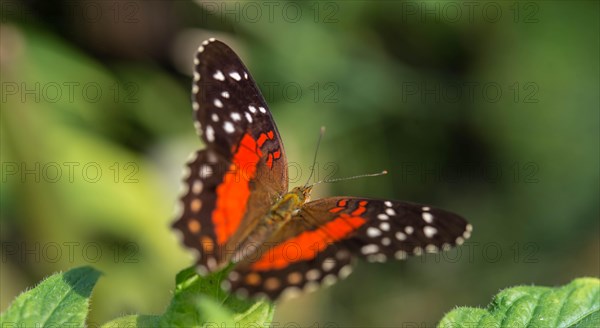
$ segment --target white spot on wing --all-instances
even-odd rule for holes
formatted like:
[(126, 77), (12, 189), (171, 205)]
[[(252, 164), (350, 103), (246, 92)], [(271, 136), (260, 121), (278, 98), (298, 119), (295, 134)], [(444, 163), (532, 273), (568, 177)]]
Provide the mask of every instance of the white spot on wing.
[(384, 231), (388, 231), (390, 230), (390, 226), (388, 222), (382, 222), (379, 227), (380, 227), (380, 229)]
[(195, 180), (192, 185), (192, 192), (197, 195), (201, 193), (203, 189), (203, 185), (202, 181), (198, 180)]
[(380, 220), (388, 220), (389, 218), (389, 216), (385, 214), (381, 213), (383, 214), (380, 214), (376, 217)]
[(255, 114), (257, 110), (255, 106), (251, 105), (249, 105), (248, 108), (250, 111), (250, 112), (254, 114), (254, 112)]
[(241, 79), (241, 77), (239, 73), (235, 72), (230, 72), (228, 75), (232, 78), (236, 80), (236, 81), (240, 81)]
[(388, 207), (392, 207), (392, 203), (389, 201), (385, 201), (384, 204)]
[(381, 235), (381, 231), (378, 229), (374, 227), (369, 227), (366, 232), (368, 236), (374, 238), (372, 237), (377, 237)]
[(214, 141), (214, 128), (213, 130), (212, 126), (208, 125), (206, 128), (206, 133), (205, 133), (207, 141), (212, 142)]
[(369, 244), (364, 246), (361, 248), (361, 253), (365, 255), (375, 253), (379, 251), (379, 247), (377, 245), (373, 244)]
[(219, 121), (219, 118), (217, 114), (213, 113), (211, 116), (212, 121), (217, 122)]
[(425, 248), (425, 251), (428, 253), (436, 253), (438, 250), (437, 246), (432, 244), (428, 244)]
[(231, 115), (230, 115), (233, 121), (239, 121), (241, 118), (240, 114), (236, 112), (232, 112)]
[(246, 118), (249, 123), (252, 123), (253, 120), (251, 115), (247, 112), (244, 113)]
[(229, 98), (230, 96), (229, 92), (225, 91), (224, 90), (221, 94), (222, 97), (225, 98)]
[(235, 127), (234, 126), (231, 122), (227, 121), (225, 121), (223, 127), (224, 131), (230, 134), (234, 132), (235, 131)]
[(320, 278), (321, 274), (319, 270), (317, 269), (310, 269), (306, 274), (306, 279), (310, 281), (318, 280)]
[(225, 80), (225, 76), (223, 74), (220, 70), (217, 70), (215, 74), (212, 76), (217, 80), (223, 81)]
[(432, 214), (427, 212), (423, 212), (422, 214), (422, 218), (425, 222), (430, 223), (432, 223), (433, 219), (433, 215)]
[(219, 108), (222, 108), (223, 106), (223, 102), (222, 104), (221, 100), (217, 99), (214, 100), (214, 105)]
[(333, 269), (336, 265), (336, 263), (334, 259), (330, 258), (326, 258), (322, 264), (322, 267), (324, 271), (329, 271)]
[(385, 211), (387, 215), (391, 216), (395, 216), (396, 214), (396, 212), (391, 208), (387, 208)]
[(207, 165), (202, 165), (199, 172), (199, 176), (204, 179), (208, 178), (213, 175), (213, 170), (211, 166)]
[(406, 240), (407, 236), (403, 233), (399, 231), (395, 234), (396, 239), (398, 239), (400, 241)]
[(425, 226), (423, 229), (423, 231), (425, 235), (427, 238), (431, 238), (437, 233), (437, 229), (435, 227), (429, 226)]

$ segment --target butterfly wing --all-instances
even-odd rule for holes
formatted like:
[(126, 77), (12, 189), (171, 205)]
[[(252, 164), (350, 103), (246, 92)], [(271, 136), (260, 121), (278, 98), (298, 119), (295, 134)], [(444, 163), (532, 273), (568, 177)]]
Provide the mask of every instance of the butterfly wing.
[(302, 290), (313, 290), (320, 284), (329, 285), (349, 275), (352, 271), (353, 257), (359, 257), (374, 262), (383, 262), (389, 259), (404, 259), (410, 255), (419, 255), (425, 252), (437, 252), (463, 243), (465, 239), (470, 237), (471, 227), (462, 217), (447, 211), (426, 206), (404, 202), (348, 197), (336, 197), (318, 200), (305, 204), (296, 216), (267, 243), (258, 247), (256, 254), (240, 264), (230, 274), (225, 285), (235, 291), (251, 295), (263, 294), (272, 299), (276, 299), (282, 294), (294, 294)]
[(196, 130), (206, 145), (206, 149), (197, 153), (194, 159), (188, 163), (190, 174), (185, 180), (189, 191), (181, 198), (185, 208), (182, 215), (173, 225), (184, 233), (184, 245), (202, 251), (198, 261), (199, 271), (215, 271), (228, 262), (241, 238), (252, 229), (267, 212), (274, 200), (287, 191), (288, 176), (286, 159), (281, 139), (269, 110), (255, 82), (238, 56), (224, 43), (211, 39), (200, 46), (194, 60), (193, 105)]

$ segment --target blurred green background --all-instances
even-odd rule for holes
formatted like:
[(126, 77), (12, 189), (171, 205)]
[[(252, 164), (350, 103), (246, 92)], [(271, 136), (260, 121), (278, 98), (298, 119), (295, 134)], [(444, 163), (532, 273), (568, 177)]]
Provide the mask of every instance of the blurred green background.
[(464, 246), (443, 255), (429, 255), (398, 263), (376, 264), (359, 263), (355, 273), (341, 283), (278, 305), (274, 326), (431, 326), (456, 305), (484, 306), (498, 290), (516, 284), (558, 285), (581, 276), (600, 276), (599, 265), (599, 3), (595, 1), (483, 2), (429, 1), (270, 2), (162, 1), (90, 1), (3, 1), (0, 50), (1, 86), (1, 206), (0, 221), (2, 246), (0, 310), (4, 310), (17, 294), (53, 272), (89, 263), (105, 272), (93, 294), (90, 324), (101, 323), (126, 313), (162, 313), (172, 294), (175, 273), (193, 263), (192, 255), (182, 248), (169, 225), (174, 218), (183, 166), (188, 154), (202, 146), (192, 126), (190, 96), (192, 57), (201, 41), (214, 36), (237, 50), (264, 92), (284, 140), (289, 161), (303, 170), (291, 185), (300, 184), (311, 160), (320, 125), (328, 126), (319, 159), (319, 174), (343, 176), (389, 169), (389, 176), (321, 185), (316, 196), (355, 195), (415, 201), (453, 210), (469, 219), (474, 227), (473, 237)]

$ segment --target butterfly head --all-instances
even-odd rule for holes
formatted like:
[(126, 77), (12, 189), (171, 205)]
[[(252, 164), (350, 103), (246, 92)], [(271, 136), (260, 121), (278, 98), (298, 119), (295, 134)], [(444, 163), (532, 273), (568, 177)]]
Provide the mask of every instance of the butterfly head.
[(296, 187), (290, 192), (297, 196), (301, 204), (303, 204), (310, 201), (310, 195), (312, 191), (313, 187), (313, 185), (309, 185), (311, 186), (306, 186)]

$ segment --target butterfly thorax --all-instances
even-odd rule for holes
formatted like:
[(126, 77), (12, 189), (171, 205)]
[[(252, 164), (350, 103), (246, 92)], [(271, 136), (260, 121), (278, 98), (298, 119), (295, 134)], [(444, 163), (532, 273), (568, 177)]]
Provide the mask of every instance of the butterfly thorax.
[(248, 256), (252, 253), (247, 250), (257, 250), (268, 241), (270, 237), (285, 226), (285, 224), (291, 221), (293, 216), (297, 213), (304, 204), (310, 200), (310, 193), (312, 190), (312, 186), (307, 187), (296, 187), (291, 191), (283, 195), (270, 209), (263, 219), (247, 236), (239, 245), (232, 259), (233, 262), (237, 262)]
[(266, 219), (268, 223), (284, 222), (288, 222), (291, 218), (304, 204), (310, 200), (310, 193), (313, 187), (295, 187), (293, 190), (283, 195), (278, 202), (273, 205)]

